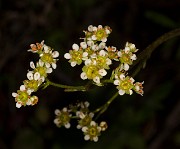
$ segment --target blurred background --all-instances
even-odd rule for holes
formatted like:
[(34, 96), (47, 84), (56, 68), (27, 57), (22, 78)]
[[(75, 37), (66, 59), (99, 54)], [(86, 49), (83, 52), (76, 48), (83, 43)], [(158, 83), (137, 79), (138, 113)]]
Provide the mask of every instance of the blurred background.
[(76, 125), (72, 125), (71, 129), (57, 128), (53, 122), (55, 109), (63, 107), (78, 100), (87, 101), (91, 103), (90, 107), (94, 109), (104, 103), (117, 91), (113, 85), (93, 89), (86, 93), (79, 92), (73, 93), (66, 93), (61, 89), (53, 87), (49, 87), (45, 90), (40, 90), (36, 94), (39, 98), (38, 104), (32, 107), (23, 107), (18, 110), (15, 106), (14, 98), (10, 95), (17, 90), (26, 76), (30, 61), (37, 61), (38, 57), (34, 54), (27, 52), (31, 43), (41, 42), (43, 40), (48, 45), (59, 51), (60, 55), (57, 68), (49, 77), (52, 81), (70, 85), (79, 85), (85, 83), (78, 77), (81, 72), (81, 67), (72, 68), (62, 55), (70, 50), (73, 43), (80, 43), (80, 37), (84, 36), (83, 31), (90, 25), (109, 25), (113, 30), (108, 39), (108, 45), (112, 45), (122, 49), (127, 41), (134, 43), (138, 49), (143, 50), (159, 36), (173, 29), (180, 27), (180, 0), (174, 0), (114, 0), (109, 1), (99, 0), (15, 0), (1, 0), (0, 3), (0, 149), (105, 149), (180, 149), (180, 98), (179, 93), (180, 85), (180, 36), (169, 40), (157, 48), (152, 54), (145, 67), (134, 79), (140, 82), (144, 81), (144, 96), (134, 94), (131, 96), (127, 95), (118, 97), (110, 106), (108, 110), (99, 118), (99, 121), (103, 120), (107, 121), (109, 128), (99, 138), (98, 143), (84, 141), (82, 132), (76, 129)]

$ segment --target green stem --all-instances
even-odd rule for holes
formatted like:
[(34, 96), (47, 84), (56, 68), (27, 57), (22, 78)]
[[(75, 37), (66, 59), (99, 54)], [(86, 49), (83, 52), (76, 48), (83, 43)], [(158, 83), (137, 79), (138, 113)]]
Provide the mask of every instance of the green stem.
[(48, 79), (46, 79), (46, 81), (44, 85), (44, 89), (45, 88), (50, 85), (53, 86), (60, 88), (64, 88), (65, 90), (66, 91), (70, 92), (79, 91), (86, 91), (87, 90), (86, 86), (73, 86), (65, 85), (57, 83), (52, 82)]
[[(107, 110), (109, 106), (112, 102), (119, 94), (117, 91), (105, 104), (95, 110), (94, 113), (97, 113), (99, 114), (96, 116), (96, 119), (103, 113)], [(100, 113), (98, 113), (98, 112), (99, 112)]]

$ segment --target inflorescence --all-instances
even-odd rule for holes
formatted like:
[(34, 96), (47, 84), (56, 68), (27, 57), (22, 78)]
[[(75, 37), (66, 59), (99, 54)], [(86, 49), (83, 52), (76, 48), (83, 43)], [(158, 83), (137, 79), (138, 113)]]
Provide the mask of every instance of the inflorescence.
[(55, 111), (56, 118), (55, 116), (54, 122), (58, 128), (63, 126), (68, 129), (71, 125), (70, 123), (71, 119), (77, 119), (77, 129), (79, 129), (83, 131), (84, 137), (85, 140), (89, 140), (97, 142), (98, 140), (98, 136), (100, 136), (101, 132), (106, 130), (107, 128), (107, 123), (104, 121), (100, 122), (100, 124), (96, 123), (93, 119), (94, 117), (94, 113), (89, 111), (89, 102), (85, 101), (86, 102), (82, 102), (75, 104), (77, 105), (70, 105), (69, 107), (65, 107), (61, 110), (57, 109)]
[(28, 50), (28, 51), (39, 54), (40, 59), (39, 60), (36, 64), (36, 66), (31, 60), (30, 65), (30, 66), (32, 70), (27, 72), (27, 80), (25, 80), (23, 81), (23, 85), (20, 86), (20, 90), (17, 91), (17, 93), (13, 92), (12, 95), (15, 99), (16, 103), (16, 107), (19, 108), (22, 106), (30, 105), (34, 105), (37, 104), (38, 100), (38, 97), (34, 95), (31, 95), (32, 93), (37, 91), (40, 86), (45, 80), (48, 74), (52, 72), (54, 68), (55, 70), (57, 66), (56, 63), (58, 59), (55, 59), (59, 56), (59, 52), (57, 51), (52, 51), (54, 50), (50, 47), (44, 44), (44, 41), (40, 42), (42, 43), (31, 44), (30, 47), (32, 48)]
[(127, 76), (130, 65), (132, 65), (134, 60), (138, 59), (137, 58), (135, 54), (138, 50), (139, 49), (136, 49), (135, 45), (127, 42), (124, 49), (117, 50), (117, 48), (113, 46), (107, 46), (106, 43), (107, 39), (109, 35), (112, 31), (110, 27), (106, 26), (103, 28), (101, 24), (97, 27), (90, 25), (87, 31), (84, 31), (85, 35), (82, 42), (79, 45), (75, 43), (72, 45), (72, 49), (67, 53), (63, 56), (68, 60), (72, 67), (79, 65), (83, 63), (82, 72), (80, 75), (81, 79), (85, 80), (86, 79), (93, 80), (93, 81), (96, 85), (100, 86), (102, 85), (101, 80), (102, 79), (107, 75), (107, 70), (109, 70), (111, 65), (113, 61), (119, 62), (119, 63), (118, 67), (114, 70), (110, 79), (114, 82), (114, 85), (116, 85), (120, 95), (126, 94), (130, 94), (131, 95), (134, 91), (139, 94), (143, 96), (143, 86), (142, 88), (143, 81), (142, 83), (138, 82), (134, 83), (135, 81), (132, 77), (128, 76)]
[[(130, 67), (137, 58), (135, 54), (138, 50), (133, 43), (126, 42), (124, 49), (119, 50), (113, 46), (107, 46), (106, 42), (109, 35), (112, 31), (110, 27), (106, 26), (99, 25), (98, 27), (90, 25), (86, 31), (84, 31), (85, 37), (81, 38), (83, 41), (78, 44), (74, 43), (71, 50), (67, 53), (64, 54), (64, 58), (69, 60), (70, 65), (73, 67), (77, 65), (82, 65), (82, 71), (79, 77), (84, 80), (88, 79), (94, 84), (98, 86), (103, 86), (104, 82), (108, 82), (113, 83), (116, 87), (120, 96), (126, 94), (132, 95), (133, 91), (143, 96), (143, 82), (137, 82), (130, 76), (128, 76), (128, 71)], [(37, 53), (39, 56), (39, 61), (35, 63), (30, 61), (30, 66), (32, 70), (28, 70), (27, 75), (27, 79), (23, 81), (23, 84), (17, 92), (13, 92), (12, 95), (15, 99), (17, 108), (28, 105), (35, 105), (38, 101), (38, 97), (31, 94), (36, 91), (43, 86), (48, 86), (48, 74), (52, 73), (53, 69), (56, 69), (57, 65), (56, 64), (58, 60), (59, 52), (54, 50), (50, 47), (44, 44), (44, 40), (40, 43), (32, 44), (31, 43), (29, 51), (33, 53)], [(106, 130), (107, 126), (106, 122), (96, 123), (93, 119), (95, 113), (91, 112), (88, 108), (90, 103), (86, 102), (80, 102), (80, 103), (66, 107), (61, 110), (57, 109), (55, 111), (56, 119), (55, 117), (54, 123), (59, 127), (63, 126), (66, 128), (70, 128), (71, 124), (70, 123), (71, 119), (77, 119), (78, 121), (77, 128), (82, 130), (85, 140), (98, 141), (98, 137), (102, 131)], [(116, 62), (117, 66), (111, 73), (110, 77), (111, 78), (107, 79), (107, 75), (111, 68), (112, 63)], [(65, 88), (65, 85), (55, 85), (58, 87)], [(100, 112), (101, 108), (100, 108), (95, 112)], [(73, 89), (77, 87), (74, 85)]]

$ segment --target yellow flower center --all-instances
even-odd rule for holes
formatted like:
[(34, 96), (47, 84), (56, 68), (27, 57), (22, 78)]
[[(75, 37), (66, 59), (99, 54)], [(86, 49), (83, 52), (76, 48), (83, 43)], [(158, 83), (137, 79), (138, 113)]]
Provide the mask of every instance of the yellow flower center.
[(49, 53), (44, 53), (42, 57), (41, 56), (41, 60), (44, 62), (51, 63), (53, 62), (53, 58), (51, 54)]
[(104, 29), (100, 29), (98, 30), (97, 30), (96, 34), (97, 40), (100, 40), (105, 37), (106, 34), (105, 33)]

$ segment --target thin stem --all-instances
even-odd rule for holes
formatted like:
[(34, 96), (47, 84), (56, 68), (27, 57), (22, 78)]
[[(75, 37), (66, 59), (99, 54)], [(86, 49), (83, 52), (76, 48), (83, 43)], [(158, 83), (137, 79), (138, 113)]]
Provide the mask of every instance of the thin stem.
[(46, 81), (44, 85), (44, 89), (45, 88), (50, 85), (53, 86), (60, 88), (64, 88), (66, 92), (67, 91), (69, 92), (80, 91), (86, 91), (87, 90), (86, 86), (73, 86), (65, 85), (57, 83), (55, 83), (51, 81), (48, 79), (46, 79)]
[(97, 116), (96, 115), (96, 119), (103, 113), (107, 110), (109, 106), (112, 102), (119, 94), (117, 91), (105, 104), (95, 110), (94, 113), (95, 113), (99, 112)]

